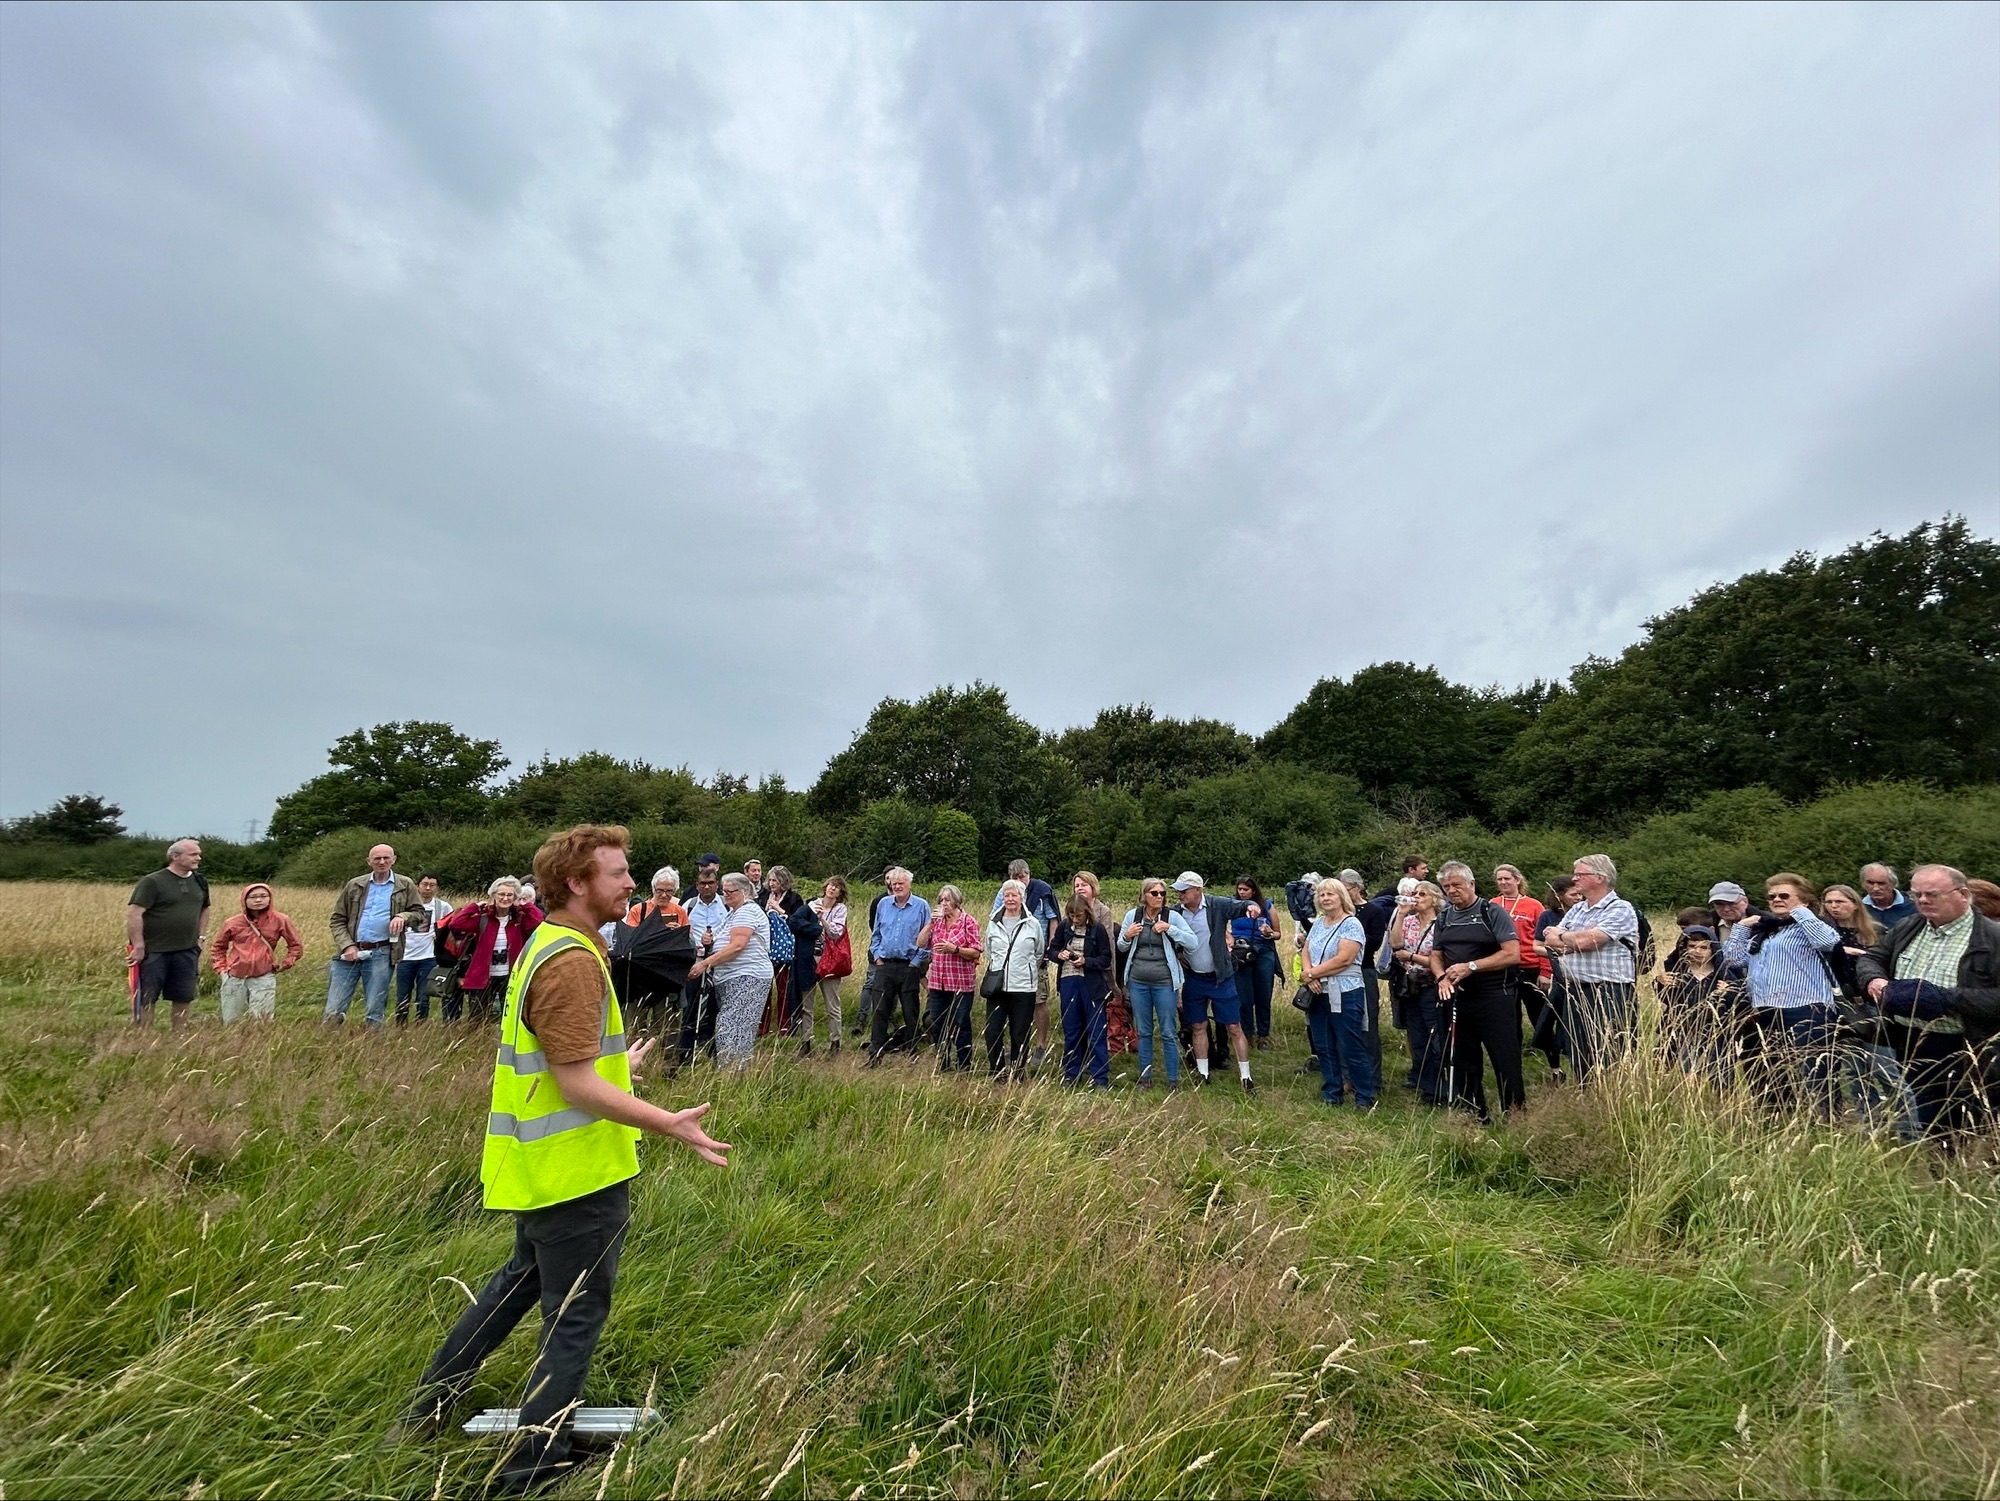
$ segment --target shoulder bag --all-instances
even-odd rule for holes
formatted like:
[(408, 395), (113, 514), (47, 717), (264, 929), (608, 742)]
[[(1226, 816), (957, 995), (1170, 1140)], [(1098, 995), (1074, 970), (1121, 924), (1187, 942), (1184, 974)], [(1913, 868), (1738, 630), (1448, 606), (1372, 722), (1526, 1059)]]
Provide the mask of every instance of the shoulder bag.
[(995, 1000), (1006, 991), (1006, 975), (1011, 962), (1012, 948), (1030, 922), (1037, 920), (1030, 917), (1024, 917), (1009, 940), (1002, 964), (998, 968), (989, 967), (980, 984), (980, 996), (989, 1001)]

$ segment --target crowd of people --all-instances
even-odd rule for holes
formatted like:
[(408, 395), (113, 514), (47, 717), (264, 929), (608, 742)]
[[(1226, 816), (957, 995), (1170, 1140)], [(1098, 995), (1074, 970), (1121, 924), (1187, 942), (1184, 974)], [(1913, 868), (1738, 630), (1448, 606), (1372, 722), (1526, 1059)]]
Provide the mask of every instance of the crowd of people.
[[(1274, 901), (1247, 875), (1215, 894), (1198, 871), (1142, 880), (1135, 905), (1115, 913), (1092, 872), (1076, 872), (1063, 893), (1015, 860), (983, 920), (954, 883), (920, 896), (910, 870), (892, 867), (858, 928), (840, 876), (807, 895), (784, 865), (723, 872), (719, 856), (703, 855), (688, 885), (668, 866), (598, 934), (608, 957), (629, 954), (643, 932), (661, 937), (664, 966), (622, 969), (621, 998), (640, 1029), (661, 1035), (675, 1064), (708, 1055), (725, 1068), (747, 1064), (763, 1036), (784, 1039), (798, 1058), (838, 1056), (844, 1041), (862, 1047), (864, 1067), (928, 1052), (937, 1070), (1019, 1081), (1046, 1070), (1069, 1086), (1110, 1089), (1114, 1055), (1135, 1054), (1139, 1089), (1203, 1086), (1233, 1061), (1240, 1089), (1254, 1094), (1253, 1053), (1270, 1046), (1274, 1002), (1301, 1011), (1323, 1101), (1373, 1110), (1385, 1092), (1383, 1014), (1408, 1043), (1402, 1086), (1426, 1104), (1491, 1118), (1526, 1106), (1525, 1056), (1540, 1053), (1551, 1081), (1586, 1083), (1632, 1051), (1639, 1037), (1641, 977), (1656, 991), (1661, 1055), (1689, 1074), (1778, 1110), (1852, 1114), (1907, 1141), (1987, 1127), (2000, 1076), (2000, 888), (1941, 864), (1918, 867), (1905, 894), (1896, 871), (1878, 862), (1824, 891), (1793, 871), (1767, 877), (1760, 906), (1738, 882), (1720, 881), (1657, 945), (1645, 915), (1618, 894), (1613, 860), (1592, 853), (1536, 897), (1519, 867), (1503, 863), (1482, 877), (1464, 862), (1408, 858), (1395, 885), (1370, 895), (1356, 870), (1301, 876)], [(358, 990), (369, 1027), (429, 1021), (487, 1025), (503, 1013), (509, 982), (544, 916), (531, 881), (502, 875), (476, 900), (453, 906), (431, 872), (410, 880), (386, 843), (340, 891), (331, 912), (325, 1022), (344, 1024)], [(203, 951), (220, 978), (223, 1021), (273, 1016), (277, 973), (299, 964), (306, 944), (267, 883), (251, 883), (212, 940), (198, 842), (182, 839), (132, 893), (126, 920), (133, 1020), (149, 1025), (161, 997), (186, 1021)], [(843, 1009), (843, 981), (862, 974), (853, 1017)]]

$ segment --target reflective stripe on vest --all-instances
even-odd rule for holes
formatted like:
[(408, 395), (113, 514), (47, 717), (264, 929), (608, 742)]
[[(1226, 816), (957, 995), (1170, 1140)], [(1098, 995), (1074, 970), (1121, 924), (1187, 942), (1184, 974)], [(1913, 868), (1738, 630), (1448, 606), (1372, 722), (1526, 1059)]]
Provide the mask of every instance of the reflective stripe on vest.
[(535, 975), (548, 959), (576, 948), (590, 950), (604, 984), (596, 1073), (607, 1082), (630, 1093), (625, 1035), (608, 966), (588, 936), (547, 920), (530, 935), (509, 977), (482, 1158), (486, 1206), (494, 1209), (531, 1210), (566, 1202), (635, 1176), (637, 1131), (567, 1104), (539, 1042), (524, 1022), (523, 1005)]

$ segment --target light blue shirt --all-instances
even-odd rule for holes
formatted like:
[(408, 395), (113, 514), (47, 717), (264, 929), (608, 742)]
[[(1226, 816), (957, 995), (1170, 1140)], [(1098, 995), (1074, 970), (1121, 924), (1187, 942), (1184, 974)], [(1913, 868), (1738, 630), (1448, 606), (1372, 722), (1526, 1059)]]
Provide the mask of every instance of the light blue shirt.
[(1216, 965), (1211, 946), (1212, 935), (1206, 909), (1207, 905), (1205, 895), (1202, 904), (1191, 910), (1177, 901), (1175, 907), (1196, 937), (1196, 946), (1188, 955), (1187, 967), (1192, 972), (1206, 976), (1214, 975)]
[(716, 933), (718, 946), (726, 940), (722, 937), (729, 925), (729, 910), (719, 895), (707, 900), (697, 898), (685, 904), (690, 931), (698, 947), (701, 943), (702, 935), (706, 932)]
[(871, 930), (869, 952), (873, 959), (915, 959), (918, 955), (918, 936), (931, 920), (931, 910), (926, 899), (912, 894), (906, 906), (899, 906), (893, 897), (881, 903), (876, 912), (876, 926)]
[(1324, 918), (1316, 918), (1307, 938), (1308, 953), (1311, 963), (1318, 965), (1328, 962), (1337, 952), (1343, 940), (1356, 943), (1359, 951), (1349, 967), (1323, 978), (1331, 1011), (1341, 1012), (1343, 994), (1362, 990), (1364, 984), (1361, 968), (1367, 947), (1366, 933), (1359, 919), (1350, 914), (1338, 923), (1329, 925)]
[(393, 873), (389, 878), (377, 881), (371, 878), (367, 891), (363, 910), (356, 925), (355, 938), (357, 943), (383, 943), (389, 940), (390, 905), (394, 884)]
[(1787, 1009), (1809, 1005), (1831, 1006), (1835, 1001), (1831, 979), (1822, 955), (1839, 947), (1839, 932), (1804, 907), (1793, 909), (1793, 922), (1770, 933), (1754, 954), (1748, 946), (1757, 929), (1740, 923), (1733, 925), (1722, 949), (1726, 960), (1746, 965), (1751, 1003), (1756, 1008)]

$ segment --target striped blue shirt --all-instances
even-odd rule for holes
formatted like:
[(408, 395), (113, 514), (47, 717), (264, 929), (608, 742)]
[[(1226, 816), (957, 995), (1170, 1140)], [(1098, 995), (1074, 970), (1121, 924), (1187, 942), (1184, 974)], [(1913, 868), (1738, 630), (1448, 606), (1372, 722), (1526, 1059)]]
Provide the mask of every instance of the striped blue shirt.
[(1820, 954), (1839, 948), (1839, 932), (1803, 906), (1793, 909), (1793, 922), (1771, 933), (1756, 952), (1750, 951), (1750, 940), (1762, 925), (1751, 927), (1739, 922), (1733, 925), (1723, 947), (1724, 960), (1746, 965), (1751, 1003), (1756, 1008), (1788, 1009), (1809, 1005), (1831, 1006), (1835, 1000), (1829, 972)]
[(1563, 932), (1603, 931), (1612, 941), (1596, 948), (1560, 954), (1559, 959), (1565, 978), (1582, 983), (1634, 983), (1636, 979), (1635, 951), (1639, 934), (1636, 909), (1612, 890), (1595, 904), (1580, 902), (1566, 910), (1557, 926)]

